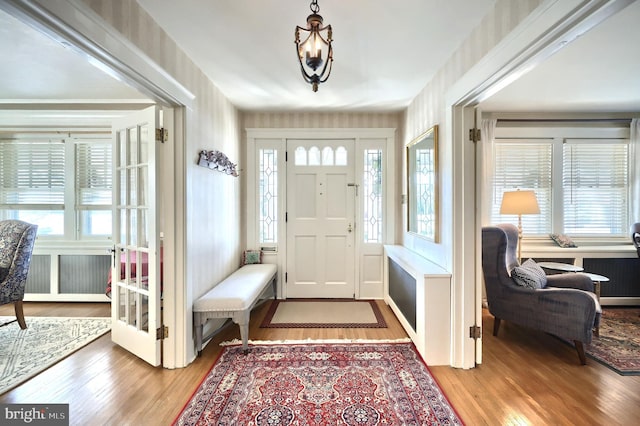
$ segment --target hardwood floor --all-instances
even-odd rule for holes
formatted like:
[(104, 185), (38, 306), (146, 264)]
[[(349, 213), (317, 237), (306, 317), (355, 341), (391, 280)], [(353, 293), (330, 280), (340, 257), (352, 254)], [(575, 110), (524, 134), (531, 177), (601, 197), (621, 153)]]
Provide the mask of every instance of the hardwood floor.
[[(429, 368), (465, 424), (471, 425), (547, 425), (614, 425), (637, 424), (640, 417), (640, 376), (621, 376), (590, 358), (586, 366), (580, 366), (575, 350), (552, 336), (503, 322), (498, 338), (491, 336), (492, 318), (484, 312), (483, 363), (474, 369), (465, 370), (442, 366)], [(222, 331), (203, 351), (203, 356), (184, 369), (170, 370), (152, 367), (112, 343), (109, 333), (18, 387), (0, 396), (0, 403), (70, 403), (70, 425), (168, 425), (174, 420), (212, 365), (220, 352), (219, 342), (239, 337), (238, 326), (232, 325)], [(385, 303), (378, 301), (388, 325), (386, 329), (262, 329), (258, 326), (267, 311), (268, 303), (257, 308), (252, 314), (250, 338), (256, 340), (355, 338), (378, 339), (393, 339), (407, 336)], [(25, 315), (70, 316), (109, 316), (109, 304), (62, 303), (26, 303)], [(1, 306), (0, 315), (12, 315), (12, 306)]]

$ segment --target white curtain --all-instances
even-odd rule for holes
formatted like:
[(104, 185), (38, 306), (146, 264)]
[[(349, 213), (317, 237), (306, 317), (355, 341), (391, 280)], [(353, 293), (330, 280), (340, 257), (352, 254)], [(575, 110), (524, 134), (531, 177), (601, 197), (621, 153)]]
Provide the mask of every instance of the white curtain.
[(490, 224), (492, 207), (494, 200), (494, 145), (494, 134), (497, 123), (497, 119), (482, 119), (480, 124), (481, 130), (481, 139), (479, 147), (479, 151), (481, 158), (478, 178), (480, 181), (481, 225), (485, 226)]
[(630, 198), (631, 202), (631, 223), (640, 222), (640, 119), (636, 118), (631, 120), (630, 131), (630, 150), (629, 154), (630, 180), (631, 194)]

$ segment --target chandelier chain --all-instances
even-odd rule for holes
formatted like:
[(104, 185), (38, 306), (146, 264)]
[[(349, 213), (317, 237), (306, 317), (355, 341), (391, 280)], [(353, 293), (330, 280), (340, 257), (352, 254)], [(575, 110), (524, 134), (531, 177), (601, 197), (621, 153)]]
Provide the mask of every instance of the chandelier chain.
[(319, 6), (317, 2), (317, 0), (312, 0), (310, 6), (310, 10), (315, 14), (317, 14), (319, 11)]

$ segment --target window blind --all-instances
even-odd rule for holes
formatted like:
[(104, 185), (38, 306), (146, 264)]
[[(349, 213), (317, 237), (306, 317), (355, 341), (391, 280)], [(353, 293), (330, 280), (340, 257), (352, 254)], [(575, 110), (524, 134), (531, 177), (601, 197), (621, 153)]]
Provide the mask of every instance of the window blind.
[(113, 183), (112, 174), (112, 150), (110, 141), (98, 142), (92, 141), (90, 142), (76, 142), (76, 153), (75, 157), (76, 165), (76, 207), (79, 211), (88, 207), (95, 210), (97, 206), (106, 206), (110, 207), (112, 203), (112, 187)]
[(629, 145), (627, 140), (594, 140), (566, 139), (563, 145), (563, 198), (564, 232), (573, 235), (626, 235), (629, 209), (628, 154)]
[(494, 156), (495, 171), (494, 175), (492, 209), (492, 223), (517, 223), (517, 215), (500, 215), (500, 208), (504, 191), (525, 190), (534, 190), (540, 209), (540, 214), (532, 215), (522, 215), (523, 235), (542, 235), (550, 233), (552, 228), (552, 142), (548, 140), (502, 140), (495, 143)]
[(39, 209), (64, 209), (65, 171), (64, 140), (39, 141), (35, 140), (2, 140), (0, 144), (0, 176), (2, 176), (2, 183), (0, 187), (0, 204), (7, 208), (18, 209), (22, 208)]

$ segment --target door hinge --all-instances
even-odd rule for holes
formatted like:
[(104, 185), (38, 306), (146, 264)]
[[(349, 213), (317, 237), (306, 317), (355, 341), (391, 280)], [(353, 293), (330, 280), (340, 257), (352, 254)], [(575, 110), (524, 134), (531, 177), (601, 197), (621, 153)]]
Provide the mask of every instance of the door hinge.
[(288, 162), (288, 151), (285, 151), (285, 162)]
[(285, 278), (284, 280), (286, 284), (288, 280), (288, 274), (289, 273), (285, 272)]
[(470, 330), (469, 337), (473, 339), (480, 339), (482, 336), (482, 331), (480, 326), (473, 325), (475, 326), (472, 326), (468, 329)]
[(160, 128), (155, 130), (156, 134), (156, 141), (164, 143), (165, 142), (168, 140), (168, 133), (167, 129), (163, 128)]
[(162, 326), (156, 329), (156, 340), (162, 340), (169, 337), (169, 333), (168, 328), (167, 326)]
[(469, 129), (469, 140), (475, 143), (481, 140), (481, 130), (476, 128), (471, 128), (473, 129)]
[(288, 212), (285, 212), (285, 223), (289, 222), (288, 221)]

